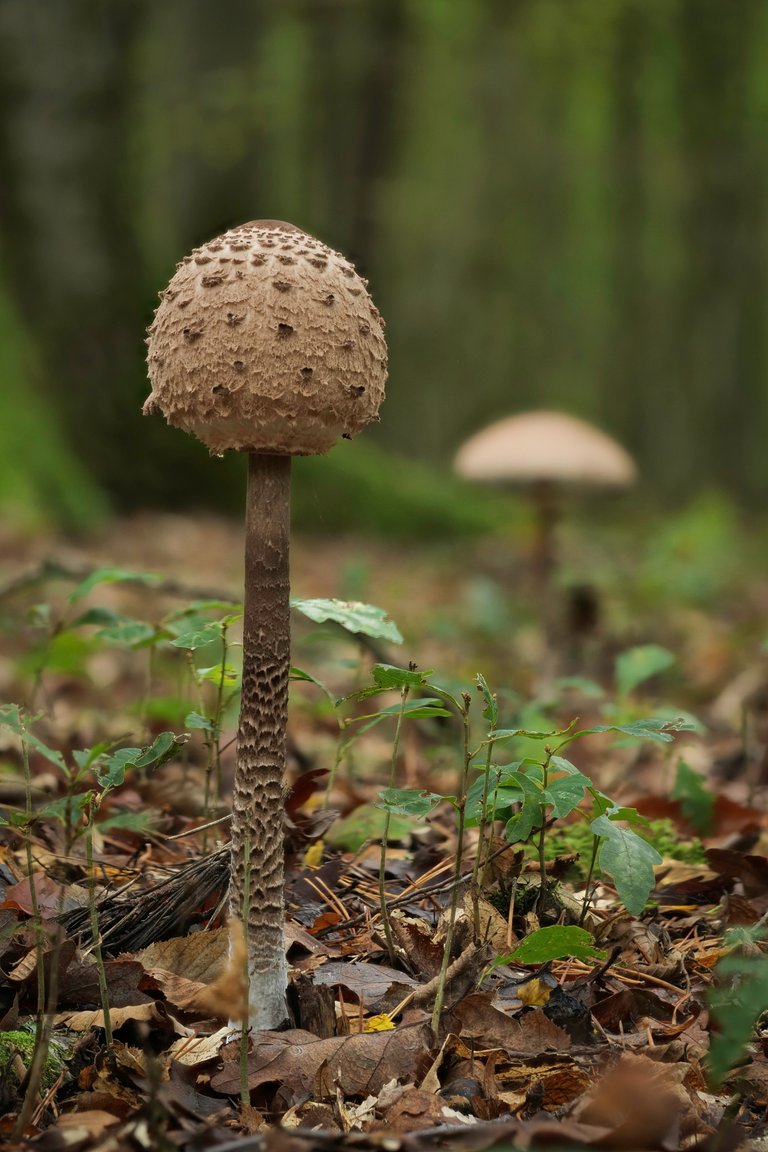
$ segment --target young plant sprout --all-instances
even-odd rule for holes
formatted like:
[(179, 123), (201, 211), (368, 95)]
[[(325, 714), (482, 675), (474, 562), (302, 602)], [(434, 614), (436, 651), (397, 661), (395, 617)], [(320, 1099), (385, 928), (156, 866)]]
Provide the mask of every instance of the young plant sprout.
[(248, 452), (242, 690), (233, 796), (230, 896), (231, 915), (242, 918), (244, 892), (248, 892), (248, 951), (250, 1023), (255, 1030), (279, 1027), (286, 1019), (287, 968), (284, 943), (283, 850), (283, 804), (290, 645), (289, 608), (289, 530), (290, 456), (326, 453), (340, 437), (349, 439), (376, 417), (384, 394), (387, 360), (382, 320), (355, 268), (342, 256), (290, 224), (268, 220), (242, 224), (197, 249), (181, 262), (162, 298), (149, 331), (148, 365), (152, 391), (144, 406), (145, 415), (159, 410), (170, 424), (196, 435), (215, 455), (230, 450)]

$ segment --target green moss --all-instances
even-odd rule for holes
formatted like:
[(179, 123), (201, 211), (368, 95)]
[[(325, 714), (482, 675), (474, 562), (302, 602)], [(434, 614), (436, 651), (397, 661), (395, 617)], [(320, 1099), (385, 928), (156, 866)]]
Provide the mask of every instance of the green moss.
[[(18, 1083), (14, 1070), (14, 1058), (18, 1056), (26, 1070), (31, 1062), (35, 1046), (35, 1033), (33, 1024), (30, 1029), (20, 1029), (0, 1033), (0, 1077), (14, 1083)], [(51, 1037), (42, 1077), (42, 1086), (47, 1090), (54, 1085), (72, 1054), (72, 1043), (65, 1037), (55, 1035)]]
[[(696, 838), (683, 838), (672, 821), (667, 818), (650, 822), (648, 827), (639, 826), (634, 830), (663, 856), (693, 864), (706, 863), (705, 846)], [(592, 850), (593, 836), (586, 822), (579, 821), (554, 830), (547, 835), (546, 848), (548, 859), (578, 853), (580, 858), (574, 866), (577, 873), (582, 879), (586, 877)]]

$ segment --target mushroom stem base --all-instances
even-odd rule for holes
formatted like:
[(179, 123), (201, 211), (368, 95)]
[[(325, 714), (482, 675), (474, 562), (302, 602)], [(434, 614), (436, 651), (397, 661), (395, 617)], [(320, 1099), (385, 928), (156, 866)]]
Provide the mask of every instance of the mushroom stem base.
[(246, 887), (244, 845), (249, 841), (248, 916), (243, 926), (248, 952), (250, 1026), (256, 1030), (277, 1028), (286, 1020), (287, 967), (284, 936), (284, 858), (283, 827), (290, 644), (289, 594), (290, 458), (250, 453), (246, 515), (245, 584), (243, 635), (243, 677), (233, 796), (230, 914), (242, 921)]

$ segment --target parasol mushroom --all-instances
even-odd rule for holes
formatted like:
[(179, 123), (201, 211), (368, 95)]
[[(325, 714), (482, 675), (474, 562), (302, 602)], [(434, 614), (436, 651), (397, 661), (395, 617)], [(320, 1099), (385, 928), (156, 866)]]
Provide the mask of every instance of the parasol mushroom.
[(637, 472), (635, 463), (624, 449), (606, 434), (586, 422), (564, 413), (541, 410), (503, 419), (476, 433), (461, 446), (454, 460), (454, 470), (468, 480), (527, 485), (534, 505), (536, 521), (534, 561), (539, 577), (548, 578), (555, 561), (554, 534), (559, 513), (558, 500), (559, 491), (563, 486), (624, 489), (635, 483)]
[(249, 893), (248, 946), (250, 1024), (255, 1030), (279, 1027), (286, 1019), (287, 968), (284, 939), (283, 803), (290, 648), (289, 605), (290, 456), (325, 453), (340, 437), (351, 438), (377, 416), (386, 378), (386, 349), (381, 318), (360, 276), (345, 258), (291, 224), (266, 220), (244, 224), (199, 247), (179, 264), (150, 325), (148, 363), (152, 389), (143, 412), (162, 412), (168, 423), (195, 435), (216, 455), (231, 449), (248, 453), (242, 689), (233, 795), (230, 895), (231, 915), (242, 918), (245, 888)]

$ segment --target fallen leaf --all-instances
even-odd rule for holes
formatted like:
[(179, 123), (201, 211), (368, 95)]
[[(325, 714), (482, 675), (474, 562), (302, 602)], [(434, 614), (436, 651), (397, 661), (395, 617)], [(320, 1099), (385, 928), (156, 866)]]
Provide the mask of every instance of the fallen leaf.
[(77, 1140), (81, 1138), (81, 1132), (92, 1139), (101, 1135), (106, 1129), (119, 1123), (119, 1119), (114, 1113), (98, 1109), (92, 1109), (63, 1114), (57, 1120), (56, 1127), (64, 1130), (67, 1134), (67, 1144), (70, 1138)]
[(229, 948), (229, 933), (226, 927), (214, 930), (196, 932), (184, 937), (175, 937), (152, 944), (136, 953), (128, 954), (123, 958), (139, 961), (146, 969), (158, 969), (181, 976), (188, 980), (208, 985), (221, 976), (226, 967)]
[[(429, 1050), (431, 1032), (427, 1025), (402, 1025), (393, 1032), (361, 1034), (321, 1039), (299, 1029), (282, 1032), (257, 1032), (252, 1036), (253, 1049), (248, 1062), (248, 1084), (251, 1089), (273, 1082), (298, 1090), (310, 1090), (314, 1096), (334, 1097), (336, 1084), (346, 1096), (376, 1095), (387, 1081), (404, 1077), (417, 1078), (426, 1072), (430, 1062)], [(239, 1067), (234, 1060), (211, 1078), (213, 1091), (227, 1095), (240, 1093)]]
[(567, 1051), (573, 1044), (567, 1033), (552, 1022), (541, 1011), (529, 1011), (510, 1017), (493, 1006), (491, 993), (476, 993), (466, 997), (456, 1005), (450, 1014), (450, 1029), (465, 1038), (473, 1038), (484, 1048), (501, 1048), (508, 1052), (524, 1054), (539, 1053), (548, 1049), (556, 1051)]
[(382, 965), (352, 961), (348, 962), (331, 961), (314, 971), (314, 981), (315, 985), (340, 986), (352, 993), (368, 1007), (375, 1010), (381, 1000), (389, 991), (393, 985), (404, 986), (404, 991), (398, 994), (400, 1000), (407, 990), (419, 986), (417, 981), (403, 973)]
[[(130, 1022), (145, 1022), (175, 1032), (180, 1035), (190, 1035), (191, 1031), (168, 1014), (161, 1002), (151, 1001), (149, 1002), (120, 1008), (110, 1009), (110, 1020), (113, 1031)], [(102, 1010), (87, 1010), (57, 1013), (53, 1020), (56, 1025), (77, 1032), (85, 1032), (95, 1028), (104, 1028), (104, 1015)]]
[(449, 1106), (437, 1095), (414, 1088), (403, 1093), (397, 1101), (384, 1112), (384, 1120), (388, 1128), (395, 1132), (409, 1132), (440, 1125), (461, 1123), (468, 1124), (476, 1123), (475, 1119), (461, 1114)]
[(220, 1055), (222, 1044), (232, 1037), (232, 1030), (228, 1025), (209, 1036), (190, 1035), (174, 1041), (167, 1051), (168, 1056), (175, 1062), (191, 1066), (196, 1066), (220, 1059)]

